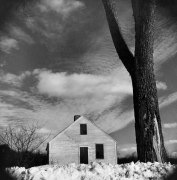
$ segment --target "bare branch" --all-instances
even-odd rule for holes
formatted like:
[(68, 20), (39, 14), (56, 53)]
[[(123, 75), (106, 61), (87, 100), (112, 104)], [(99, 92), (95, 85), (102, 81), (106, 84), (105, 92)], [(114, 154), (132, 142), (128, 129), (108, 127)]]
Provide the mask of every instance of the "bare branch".
[(21, 126), (15, 129), (10, 126), (6, 129), (5, 128), (4, 133), (0, 134), (0, 141), (5, 144), (6, 144), (12, 149), (18, 152), (33, 152), (37, 149), (49, 138), (50, 134), (45, 138), (45, 137), (40, 136), (37, 132), (37, 130), (40, 128), (36, 125), (31, 125), (33, 126)]

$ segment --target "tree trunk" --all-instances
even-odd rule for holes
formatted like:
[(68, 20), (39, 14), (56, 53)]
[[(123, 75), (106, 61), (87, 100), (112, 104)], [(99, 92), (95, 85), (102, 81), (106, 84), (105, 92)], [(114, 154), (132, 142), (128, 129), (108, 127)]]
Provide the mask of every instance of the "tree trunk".
[(129, 73), (131, 75), (133, 71), (133, 67), (134, 57), (132, 53), (129, 49), (121, 33), (118, 20), (116, 9), (116, 0), (102, 0), (105, 10), (107, 19), (108, 21), (109, 27), (111, 34), (114, 45), (118, 55), (125, 67)]
[(138, 159), (144, 162), (150, 161), (152, 162), (156, 161), (160, 162), (164, 162), (166, 158), (166, 154), (162, 132), (160, 115), (159, 110), (157, 92), (156, 84), (153, 66), (154, 66), (153, 59), (153, 39), (154, 29), (155, 7), (155, 0), (132, 0), (133, 11), (134, 15), (135, 23), (135, 53), (134, 68), (134, 72), (131, 77), (132, 78), (133, 90), (134, 107), (135, 119), (136, 139), (137, 147)]
[(153, 66), (154, 66), (153, 59), (153, 40), (155, 12), (155, 0), (132, 0), (133, 11), (134, 15), (135, 23), (135, 56), (131, 53), (120, 31), (116, 9), (116, 5), (115, 0), (102, 0), (105, 9), (106, 15), (108, 22), (114, 45), (119, 56), (125, 67), (129, 73), (132, 79), (133, 91), (134, 108), (135, 120), (135, 127), (136, 135), (137, 149), (138, 159), (143, 162), (148, 162), (146, 161), (155, 162), (153, 161), (164, 162), (166, 159), (166, 151), (164, 146), (159, 109), (155, 76)]

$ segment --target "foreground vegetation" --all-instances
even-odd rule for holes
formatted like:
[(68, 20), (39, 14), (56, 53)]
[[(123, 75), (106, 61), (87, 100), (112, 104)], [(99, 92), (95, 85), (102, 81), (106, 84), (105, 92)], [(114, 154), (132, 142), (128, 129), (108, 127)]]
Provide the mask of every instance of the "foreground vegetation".
[(89, 164), (82, 164), (76, 165), (78, 164), (73, 163), (66, 165), (61, 166), (57, 164), (53, 165), (47, 165), (43, 166), (35, 167), (28, 169), (21, 167), (8, 168), (7, 171), (9, 174), (17, 180), (23, 180), (21, 179), (30, 180), (66, 180), (110, 180), (114, 180), (123, 179), (130, 180), (134, 179), (139, 180), (145, 180), (156, 179), (161, 180), (167, 177), (174, 172), (175, 166), (169, 163), (157, 163), (159, 162), (151, 163), (152, 162), (144, 163), (139, 163), (141, 162), (115, 165), (112, 165), (108, 163), (97, 162), (93, 162)]
[[(133, 155), (129, 155), (129, 156), (118, 158), (118, 164), (122, 164), (134, 162), (135, 164), (138, 160), (137, 156)], [(167, 158), (167, 162), (170, 162), (172, 164), (177, 164), (177, 157), (168, 156)]]

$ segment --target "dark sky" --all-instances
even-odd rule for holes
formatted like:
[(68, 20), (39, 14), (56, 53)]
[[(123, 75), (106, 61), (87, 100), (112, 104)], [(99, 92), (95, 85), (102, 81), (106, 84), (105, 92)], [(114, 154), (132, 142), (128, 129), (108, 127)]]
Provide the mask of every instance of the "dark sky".
[[(104, 130), (112, 135), (119, 143), (119, 151), (123, 154), (134, 152), (135, 148), (134, 117), (133, 113), (131, 80), (116, 53), (110, 35), (101, 0), (43, 0), (39, 3), (30, 5), (24, 10), (20, 10), (8, 19), (5, 19), (4, 28), (0, 33), (0, 52), (1, 56), (0, 63), (1, 70), (0, 83), (0, 127), (4, 128), (8, 125), (29, 124), (37, 121), (42, 127), (39, 133), (47, 133), (51, 131), (55, 134), (73, 122), (73, 117), (76, 113), (84, 115), (93, 121)], [(165, 139), (165, 143), (169, 152), (175, 154), (177, 145), (177, 114), (176, 110), (177, 106), (177, 64), (176, 60), (177, 54), (177, 25), (176, 21), (177, 15), (176, 11), (177, 3), (174, 1), (165, 1), (159, 1), (157, 8), (154, 53), (155, 68), (163, 130)], [(126, 0), (120, 0), (117, 7), (121, 30), (126, 41), (132, 52), (134, 51), (134, 23), (132, 15), (132, 10), (130, 1)]]

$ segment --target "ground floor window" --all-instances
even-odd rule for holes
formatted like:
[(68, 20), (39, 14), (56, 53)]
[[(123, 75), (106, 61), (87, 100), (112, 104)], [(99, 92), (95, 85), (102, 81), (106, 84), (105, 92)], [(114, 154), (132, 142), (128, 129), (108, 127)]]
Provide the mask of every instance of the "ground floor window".
[(103, 144), (96, 144), (96, 159), (104, 159), (104, 148)]

